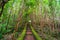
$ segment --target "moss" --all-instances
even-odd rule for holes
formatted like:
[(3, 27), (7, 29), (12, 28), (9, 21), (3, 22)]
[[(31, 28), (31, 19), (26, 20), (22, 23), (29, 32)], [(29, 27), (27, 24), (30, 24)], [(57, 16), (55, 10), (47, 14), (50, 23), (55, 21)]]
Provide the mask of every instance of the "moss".
[(35, 35), (36, 40), (42, 40), (38, 34), (37, 34), (33, 28), (34, 27), (31, 27), (34, 37)]

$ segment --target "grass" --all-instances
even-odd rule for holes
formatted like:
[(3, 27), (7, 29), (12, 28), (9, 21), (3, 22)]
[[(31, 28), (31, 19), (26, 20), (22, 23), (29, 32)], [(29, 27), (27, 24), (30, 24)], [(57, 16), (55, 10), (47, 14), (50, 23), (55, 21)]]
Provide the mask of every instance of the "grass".
[(31, 25), (32, 32), (36, 39), (37, 40), (42, 40), (42, 38), (40, 38), (40, 37), (35, 31)]
[(17, 40), (23, 40), (26, 33), (26, 26), (23, 31), (20, 35)]

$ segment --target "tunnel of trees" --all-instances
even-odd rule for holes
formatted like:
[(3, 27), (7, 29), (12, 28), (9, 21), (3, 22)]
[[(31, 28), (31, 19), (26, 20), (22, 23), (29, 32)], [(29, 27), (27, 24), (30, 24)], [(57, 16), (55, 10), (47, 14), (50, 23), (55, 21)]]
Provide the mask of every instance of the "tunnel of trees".
[(28, 29), (31, 30), (32, 35), (33, 35), (36, 40), (60, 40), (60, 0), (0, 0), (0, 40), (25, 40), (25, 37)]

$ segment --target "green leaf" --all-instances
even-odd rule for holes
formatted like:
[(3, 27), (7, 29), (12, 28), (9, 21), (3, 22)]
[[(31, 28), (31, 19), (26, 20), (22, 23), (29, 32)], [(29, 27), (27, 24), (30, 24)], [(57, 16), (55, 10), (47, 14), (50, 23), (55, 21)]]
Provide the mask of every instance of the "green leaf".
[(3, 37), (1, 32), (0, 35), (0, 39)]

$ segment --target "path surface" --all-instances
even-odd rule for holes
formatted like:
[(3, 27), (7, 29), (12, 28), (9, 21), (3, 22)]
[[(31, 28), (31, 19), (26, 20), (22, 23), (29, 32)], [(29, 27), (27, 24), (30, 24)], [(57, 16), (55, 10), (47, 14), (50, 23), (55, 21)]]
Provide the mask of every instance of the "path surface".
[(27, 30), (26, 35), (24, 40), (35, 40), (35, 39), (32, 33), (30, 28), (28, 26)]

